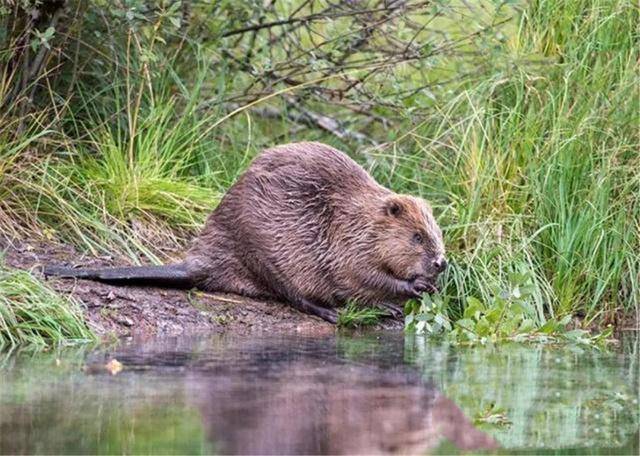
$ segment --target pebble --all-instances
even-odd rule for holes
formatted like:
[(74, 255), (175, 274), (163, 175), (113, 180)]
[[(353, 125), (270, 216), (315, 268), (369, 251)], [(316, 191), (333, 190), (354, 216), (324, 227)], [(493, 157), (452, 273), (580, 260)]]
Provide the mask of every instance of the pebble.
[(133, 321), (129, 318), (125, 316), (116, 316), (115, 319), (116, 322), (125, 326), (130, 327), (134, 325)]

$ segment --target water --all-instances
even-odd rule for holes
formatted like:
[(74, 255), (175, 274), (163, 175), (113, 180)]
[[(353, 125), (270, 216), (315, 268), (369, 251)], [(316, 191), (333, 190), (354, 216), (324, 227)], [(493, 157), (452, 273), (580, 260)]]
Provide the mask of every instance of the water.
[[(74, 348), (48, 352), (23, 351), (0, 354), (0, 453), (343, 453), (449, 453), (461, 450), (506, 453), (593, 453), (638, 454), (638, 336), (627, 337), (621, 349), (610, 353), (572, 347), (505, 345), (498, 347), (459, 348), (428, 343), (420, 338), (398, 334), (339, 335), (320, 337), (206, 337), (126, 344), (107, 349)], [(105, 366), (112, 358), (119, 361), (124, 369), (113, 376)]]

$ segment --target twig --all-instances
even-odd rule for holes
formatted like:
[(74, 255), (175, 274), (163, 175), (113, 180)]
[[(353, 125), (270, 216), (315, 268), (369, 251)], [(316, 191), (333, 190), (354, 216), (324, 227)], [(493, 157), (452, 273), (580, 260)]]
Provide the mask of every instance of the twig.
[(298, 18), (292, 17), (267, 23), (250, 25), (242, 28), (223, 33), (221, 36), (226, 37), (241, 34), (252, 31), (260, 30), (266, 28), (270, 28), (282, 25), (288, 25), (301, 22), (310, 22), (318, 20), (333, 19), (343, 17), (348, 17), (386, 11), (393, 11), (407, 6), (402, 4), (402, 6), (392, 7), (385, 7), (376, 9), (362, 10), (340, 13), (318, 13)]

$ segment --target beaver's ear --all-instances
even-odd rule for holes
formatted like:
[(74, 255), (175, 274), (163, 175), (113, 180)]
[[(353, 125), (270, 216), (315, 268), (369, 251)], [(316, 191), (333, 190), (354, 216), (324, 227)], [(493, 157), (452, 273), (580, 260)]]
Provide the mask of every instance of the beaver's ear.
[(390, 197), (385, 200), (384, 205), (384, 213), (389, 216), (397, 218), (401, 216), (404, 210), (403, 202), (399, 198), (395, 197)]

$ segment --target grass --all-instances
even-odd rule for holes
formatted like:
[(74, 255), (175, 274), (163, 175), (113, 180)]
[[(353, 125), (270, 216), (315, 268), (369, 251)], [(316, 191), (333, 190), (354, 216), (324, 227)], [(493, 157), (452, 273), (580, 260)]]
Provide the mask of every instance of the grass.
[[(514, 53), (515, 65), (456, 95), (431, 119), (426, 119), (393, 146), (392, 153), (381, 154), (377, 175), (386, 184), (400, 191), (419, 192), (433, 201), (441, 218), (451, 261), (445, 282), (446, 305), (459, 317), (466, 306), (464, 298), (474, 295), (487, 303), (512, 273), (526, 273), (534, 278), (533, 300), (538, 310), (538, 319), (575, 313), (585, 317), (585, 323), (611, 321), (616, 314), (637, 315), (640, 304), (639, 222), (640, 218), (640, 162), (638, 132), (637, 54), (633, 39), (638, 10), (621, 2), (533, 2), (523, 15), (518, 31), (504, 51)], [(537, 65), (516, 64), (526, 58), (539, 60)], [(556, 10), (561, 3), (570, 10)]]
[[(504, 30), (505, 37), (477, 52), (478, 72), (471, 82), (448, 83), (397, 101), (406, 106), (394, 128), (366, 123), (361, 129), (387, 147), (352, 155), (369, 169), (381, 183), (397, 191), (418, 194), (431, 201), (444, 232), (451, 265), (443, 280), (442, 303), (452, 321), (463, 317), (470, 296), (488, 306), (514, 273), (529, 276), (529, 316), (537, 327), (569, 315), (579, 315), (585, 327), (637, 318), (640, 305), (640, 202), (639, 106), (636, 37), (639, 10), (626, 1), (555, 0), (526, 2)], [(210, 69), (210, 58), (220, 54), (219, 48), (189, 44), (174, 53), (163, 54), (164, 39), (154, 27), (127, 40), (110, 42), (104, 54), (88, 56), (86, 74), (75, 82), (72, 98), (64, 99), (63, 109), (48, 106), (20, 121), (27, 126), (18, 137), (12, 135), (17, 120), (0, 112), (0, 228), (13, 236), (36, 236), (66, 241), (95, 254), (115, 251), (139, 262), (142, 255), (158, 263), (181, 251), (226, 190), (263, 146), (295, 140), (322, 140), (354, 153), (356, 145), (315, 128), (293, 126), (288, 118), (264, 119), (241, 106), (233, 117), (217, 102), (234, 92), (234, 83), (247, 84), (246, 73), (239, 76), (231, 64)], [(395, 76), (410, 82), (469, 70), (468, 62), (452, 55), (448, 65), (419, 76), (400, 66)], [(281, 107), (279, 98), (267, 94), (256, 106)], [(394, 109), (383, 103), (370, 109), (380, 117), (390, 116)], [(306, 93), (302, 86), (286, 86), (280, 94)], [(61, 99), (55, 88), (48, 88), (45, 99)], [(257, 62), (269, 61), (268, 47), (263, 47)], [(341, 318), (352, 321), (352, 314), (369, 311), (350, 309)], [(341, 119), (358, 128), (358, 116)], [(249, 55), (240, 47), (237, 55)]]
[(27, 344), (44, 346), (61, 343), (93, 341), (95, 337), (84, 321), (79, 304), (73, 300), (61, 297), (34, 277), (29, 272), (10, 269), (0, 263), (0, 347), (8, 345)]
[(385, 311), (375, 307), (366, 307), (360, 306), (353, 302), (350, 302), (339, 311), (337, 326), (340, 327), (352, 328), (364, 326), (372, 326), (379, 322), (382, 317), (383, 317), (389, 314)]

